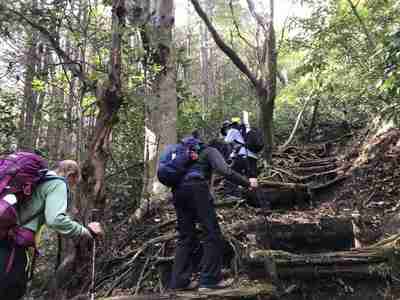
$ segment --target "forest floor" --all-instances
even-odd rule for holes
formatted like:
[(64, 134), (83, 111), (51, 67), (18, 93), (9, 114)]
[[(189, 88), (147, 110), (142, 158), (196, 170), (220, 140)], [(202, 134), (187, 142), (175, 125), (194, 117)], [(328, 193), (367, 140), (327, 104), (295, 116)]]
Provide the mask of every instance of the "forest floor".
[[(267, 223), (294, 224), (317, 223), (326, 218), (350, 219), (354, 226), (355, 248), (366, 247), (391, 234), (397, 233), (400, 226), (400, 190), (400, 170), (398, 166), (400, 159), (400, 130), (389, 129), (376, 134), (358, 131), (327, 142), (303, 147), (290, 147), (274, 154), (274, 167), (270, 175), (260, 175), (260, 182), (265, 191), (262, 197), (258, 197), (256, 205), (250, 199), (224, 196), (220, 186), (215, 186), (217, 213), (226, 241), (224, 252), (224, 276), (235, 279), (234, 288), (239, 289), (271, 284), (279, 291), (274, 298), (268, 292), (264, 295), (260, 292), (241, 297), (236, 295), (236, 299), (285, 299), (290, 300), (335, 299), (399, 299), (395, 295), (396, 285), (392, 279), (360, 278), (330, 276), (307, 278), (260, 278), (244, 267), (242, 258), (262, 248), (259, 238), (260, 229), (251, 226), (264, 219)], [(122, 196), (115, 200), (107, 218), (110, 222), (108, 228), (112, 233), (112, 239), (102, 243), (97, 260), (96, 290), (98, 298), (111, 296), (165, 294), (171, 268), (176, 240), (176, 221), (173, 206), (169, 202), (149, 212), (141, 223), (132, 222), (133, 209), (127, 209)], [(270, 182), (295, 184), (293, 188), (282, 186), (270, 188)], [(89, 289), (89, 280), (88, 275), (81, 287), (82, 294)], [(201, 243), (193, 255), (194, 260), (201, 258)]]
[[(365, 247), (381, 239), (386, 235), (396, 233), (400, 227), (399, 203), (400, 171), (398, 167), (400, 159), (400, 130), (390, 129), (370, 136), (364, 132), (358, 132), (324, 143), (302, 147), (291, 147), (274, 155), (274, 168), (271, 176), (261, 175), (260, 182), (266, 181), (287, 182), (306, 185), (312, 187), (324, 187), (313, 190), (311, 201), (306, 198), (299, 201), (298, 193), (278, 193), (277, 199), (271, 199), (268, 195), (275, 195), (281, 188), (276, 189), (271, 193), (267, 192), (261, 201), (277, 203), (288, 198), (294, 197), (293, 206), (289, 204), (287, 208), (276, 205), (251, 205), (246, 201), (225, 197), (215, 188), (218, 217), (228, 242), (225, 251), (225, 276), (236, 278), (235, 287), (252, 286), (266, 281), (253, 276), (241, 268), (240, 260), (232, 257), (245, 255), (259, 248), (258, 235), (250, 229), (244, 231), (242, 225), (263, 217), (270, 222), (289, 224), (316, 223), (324, 217), (351, 218), (355, 229), (356, 247)], [(132, 294), (165, 292), (175, 246), (175, 214), (171, 204), (167, 204), (150, 213), (141, 224), (130, 223), (126, 218), (122, 218), (118, 230), (120, 237), (111, 242), (113, 246), (108, 248), (107, 257), (113, 257), (102, 262), (103, 276), (98, 276), (98, 290), (109, 296)], [(371, 279), (356, 280), (334, 276), (317, 280), (285, 279), (280, 281), (281, 299), (394, 299), (392, 295), (393, 287), (390, 281)], [(317, 165), (304, 162), (325, 162)], [(196, 257), (202, 256), (200, 247)], [(111, 269), (115, 274), (110, 276)]]

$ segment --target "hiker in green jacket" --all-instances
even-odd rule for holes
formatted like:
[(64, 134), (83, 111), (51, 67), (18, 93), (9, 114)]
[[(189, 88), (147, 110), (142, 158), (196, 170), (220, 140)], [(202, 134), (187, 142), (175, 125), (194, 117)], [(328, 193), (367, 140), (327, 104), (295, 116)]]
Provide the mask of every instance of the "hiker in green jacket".
[[(65, 160), (60, 162), (55, 170), (47, 172), (46, 176), (50, 177), (55, 175), (56, 178), (44, 181), (33, 192), (31, 200), (24, 203), (19, 211), (19, 218), (23, 228), (32, 231), (32, 236), (36, 236), (43, 225), (46, 225), (60, 234), (74, 239), (78, 241), (81, 239), (90, 240), (97, 236), (102, 236), (104, 233), (100, 224), (96, 222), (89, 223), (86, 227), (72, 219), (67, 213), (69, 188), (76, 186), (80, 179), (80, 169), (77, 163), (72, 160)], [(0, 240), (0, 299), (15, 300), (22, 298), (26, 290), (28, 262), (27, 253), (27, 249), (11, 243), (7, 240)], [(11, 263), (11, 269), (7, 272), (7, 266)]]

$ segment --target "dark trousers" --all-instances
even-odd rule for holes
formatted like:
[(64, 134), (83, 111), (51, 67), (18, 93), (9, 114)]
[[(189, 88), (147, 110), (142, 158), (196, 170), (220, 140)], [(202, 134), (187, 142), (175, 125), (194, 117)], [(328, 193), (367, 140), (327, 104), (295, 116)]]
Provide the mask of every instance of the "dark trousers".
[(235, 160), (232, 167), (233, 170), (249, 178), (256, 178), (257, 176), (257, 161), (255, 158), (243, 156), (238, 156)]
[(6, 241), (0, 241), (0, 299), (15, 300), (21, 299), (26, 292), (27, 278), (27, 274), (25, 270), (27, 263), (26, 253), (24, 248), (18, 247), (15, 250), (15, 255), (12, 267), (9, 273), (6, 273), (6, 269), (8, 261), (10, 255), (12, 250), (12, 246)]
[(201, 269), (200, 278), (200, 285), (212, 285), (218, 283), (221, 279), (223, 241), (214, 206), (212, 197), (209, 191), (208, 184), (204, 181), (183, 182), (176, 190), (174, 194), (174, 204), (177, 217), (178, 229), (178, 239), (170, 287), (175, 289), (186, 287), (190, 282), (191, 276), (194, 268), (192, 256), (195, 249), (199, 244), (195, 228), (196, 222), (200, 223), (206, 231), (206, 236), (203, 242), (203, 255), (200, 264)]
[[(251, 157), (239, 156), (235, 158), (235, 159), (232, 166), (232, 169), (240, 174), (249, 178), (256, 178), (257, 176), (257, 160)], [(240, 197), (242, 196), (242, 194), (238, 188), (238, 185), (228, 180), (226, 180), (224, 184), (224, 192), (226, 195), (230, 195)]]

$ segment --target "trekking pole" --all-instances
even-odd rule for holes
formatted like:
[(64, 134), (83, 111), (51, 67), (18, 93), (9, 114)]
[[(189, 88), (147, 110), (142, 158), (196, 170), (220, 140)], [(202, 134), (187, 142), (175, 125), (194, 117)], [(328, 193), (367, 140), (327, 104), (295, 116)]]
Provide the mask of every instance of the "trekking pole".
[[(92, 265), (91, 276), (90, 295), (90, 300), (94, 300), (95, 298), (95, 268), (96, 248), (96, 238), (97, 237), (93, 236), (92, 247), (92, 255), (91, 260)], [(91, 222), (99, 220), (97, 218), (99, 211), (98, 209), (93, 209), (91, 219), (93, 221)]]

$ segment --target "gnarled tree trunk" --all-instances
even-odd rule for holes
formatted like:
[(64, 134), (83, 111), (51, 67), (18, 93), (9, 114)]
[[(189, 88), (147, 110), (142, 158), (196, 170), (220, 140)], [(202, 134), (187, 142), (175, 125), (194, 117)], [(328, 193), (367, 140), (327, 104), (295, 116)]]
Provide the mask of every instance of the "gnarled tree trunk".
[(98, 85), (96, 95), (99, 111), (96, 120), (95, 129), (89, 147), (89, 152), (86, 160), (83, 165), (82, 175), (83, 179), (83, 190), (85, 195), (89, 196), (89, 203), (103, 211), (106, 205), (105, 186), (104, 177), (105, 179), (105, 170), (110, 151), (111, 135), (113, 126), (119, 120), (117, 115), (123, 100), (123, 96), (121, 86), (121, 69), (122, 61), (121, 57), (123, 28), (125, 25), (125, 15), (126, 9), (124, 0), (113, 0), (112, 5), (112, 43), (110, 51), (110, 58), (108, 79), (102, 85)]

